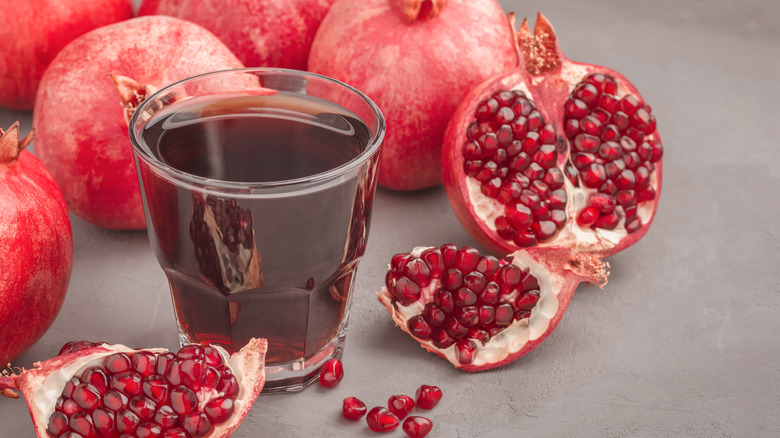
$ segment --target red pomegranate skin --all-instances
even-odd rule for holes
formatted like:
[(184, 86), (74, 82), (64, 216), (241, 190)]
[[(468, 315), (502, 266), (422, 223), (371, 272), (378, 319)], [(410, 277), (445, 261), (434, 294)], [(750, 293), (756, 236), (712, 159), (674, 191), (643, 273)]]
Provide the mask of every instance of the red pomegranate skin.
[(321, 22), (334, 0), (144, 0), (139, 11), (139, 15), (167, 15), (189, 20), (206, 28), (219, 37), (247, 67), (276, 67), (306, 70), (309, 51), (316, 32)]
[(441, 183), (441, 150), (445, 128), (460, 101), (474, 87), (491, 77), (511, 71), (517, 67), (519, 60), (513, 41), (513, 32), (499, 4), (494, 0), (449, 0), (436, 17), (429, 18), (430, 1), (425, 1), (418, 19), (408, 22), (401, 0), (341, 0), (335, 3), (322, 23), (313, 44), (309, 59), (309, 70), (339, 79), (366, 93), (379, 107), (386, 118), (387, 132), (383, 146), (378, 184), (389, 189), (404, 191), (424, 189)]
[(0, 106), (20, 110), (32, 110), (39, 82), (46, 68), (59, 51), (67, 44), (79, 36), (98, 27), (132, 18), (131, 1), (125, 0), (3, 0), (0, 10), (0, 78)]
[(136, 18), (97, 29), (80, 37), (63, 49), (43, 75), (34, 112), (34, 123), (41, 128), (35, 146), (36, 153), (49, 169), (61, 188), (71, 210), (80, 217), (98, 226), (114, 229), (143, 229), (145, 224), (140, 191), (122, 103), (110, 77), (114, 74), (125, 76), (158, 89), (173, 82), (210, 71), (243, 67), (242, 63), (214, 35), (198, 25), (172, 17), (150, 16)]
[[(63, 303), (70, 278), (73, 260), (73, 247), (71, 227), (67, 207), (60, 191), (54, 180), (41, 161), (28, 151), (21, 151), (16, 160), (10, 160), (4, 152), (4, 142), (0, 137), (0, 252), (3, 262), (0, 271), (0, 364), (5, 365), (17, 358), (41, 337), (54, 321)], [(13, 128), (5, 135), (12, 134)]]

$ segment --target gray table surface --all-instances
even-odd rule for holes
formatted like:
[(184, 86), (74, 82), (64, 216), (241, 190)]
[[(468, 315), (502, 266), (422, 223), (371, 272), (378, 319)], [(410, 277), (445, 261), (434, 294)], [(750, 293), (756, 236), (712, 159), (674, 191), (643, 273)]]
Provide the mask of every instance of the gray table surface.
[[(778, 124), (780, 120), (780, 4), (774, 0), (711, 0), (636, 2), (617, 0), (572, 1), (502, 0), (504, 8), (532, 18), (541, 9), (557, 28), (563, 49), (574, 59), (610, 66), (631, 78), (654, 109), (665, 144), (664, 189), (654, 226), (640, 243), (611, 259), (612, 273), (606, 290), (580, 287), (559, 327), (538, 349), (509, 366), (478, 374), (464, 374), (425, 351), (395, 327), (375, 297), (391, 255), (422, 244), (476, 245), (456, 220), (441, 187), (414, 193), (377, 192), (368, 250), (360, 266), (344, 358), (347, 377), (337, 388), (327, 390), (315, 385), (298, 394), (261, 396), (234, 437), (362, 436), (370, 433), (363, 422), (350, 424), (339, 415), (342, 398), (354, 394), (371, 405), (383, 404), (390, 394), (411, 393), (422, 383), (439, 384), (445, 395), (440, 405), (428, 414), (435, 423), (434, 437), (504, 437), (527, 436), (649, 437), (780, 436), (780, 269), (779, 203), (775, 190), (780, 188)], [(178, 348), (167, 283), (151, 251), (145, 232), (121, 232), (99, 229), (71, 215), (75, 250), (74, 265), (69, 291), (60, 315), (46, 335), (15, 363), (24, 366), (54, 355), (67, 340), (98, 338), (129, 345)], [(23, 401), (0, 400), (0, 438), (34, 437)], [(30, 128), (31, 113), (0, 110), (0, 127), (21, 119), (24, 131)], [(387, 436), (404, 436), (400, 429)]]

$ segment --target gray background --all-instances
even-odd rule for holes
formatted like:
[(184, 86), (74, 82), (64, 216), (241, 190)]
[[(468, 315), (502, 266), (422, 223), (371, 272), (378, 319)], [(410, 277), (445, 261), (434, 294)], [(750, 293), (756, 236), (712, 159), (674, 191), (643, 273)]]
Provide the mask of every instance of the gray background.
[[(235, 437), (363, 436), (369, 432), (364, 423), (348, 424), (339, 415), (342, 398), (354, 394), (371, 405), (384, 404), (389, 394), (412, 393), (422, 382), (441, 386), (445, 395), (440, 405), (428, 415), (435, 423), (433, 437), (591, 436), (610, 437), (780, 436), (780, 298), (778, 181), (780, 100), (780, 3), (773, 0), (731, 1), (717, 0), (630, 2), (620, 0), (562, 1), (502, 0), (504, 8), (532, 18), (541, 9), (557, 29), (563, 49), (573, 59), (611, 66), (631, 79), (653, 107), (665, 145), (663, 198), (653, 228), (639, 244), (610, 259), (612, 274), (606, 290), (580, 287), (559, 327), (539, 348), (511, 365), (481, 374), (464, 374), (425, 351), (395, 327), (373, 294), (382, 284), (389, 257), (421, 244), (476, 244), (454, 218), (442, 187), (415, 193), (377, 192), (369, 245), (358, 276), (345, 355), (346, 378), (339, 387), (328, 390), (315, 386), (295, 395), (261, 396)], [(75, 257), (69, 292), (60, 315), (47, 334), (15, 364), (25, 366), (55, 354), (64, 342), (75, 339), (101, 339), (137, 346), (178, 347), (167, 283), (153, 256), (145, 232), (117, 232), (97, 228), (72, 215)], [(31, 423), (22, 401), (0, 400), (0, 437), (33, 437)], [(28, 131), (31, 114), (0, 110), (0, 125), (7, 127), (17, 118)], [(388, 436), (404, 436), (400, 429)]]

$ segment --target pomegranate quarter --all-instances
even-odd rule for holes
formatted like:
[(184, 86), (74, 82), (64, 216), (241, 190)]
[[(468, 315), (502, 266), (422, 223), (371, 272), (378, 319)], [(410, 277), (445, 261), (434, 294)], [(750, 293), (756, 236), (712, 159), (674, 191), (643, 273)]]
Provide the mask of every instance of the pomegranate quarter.
[(662, 145), (652, 110), (632, 84), (620, 74), (604, 67), (570, 61), (561, 53), (555, 32), (549, 22), (539, 13), (533, 35), (524, 19), (517, 37), (517, 44), (524, 57), (515, 73), (485, 82), (466, 97), (448, 125), (442, 157), (444, 183), (452, 208), (460, 221), (473, 237), (496, 254), (508, 254), (520, 248), (539, 246), (565, 246), (606, 257), (632, 245), (646, 233), (656, 213), (662, 178)]
[(387, 308), (396, 323), (427, 350), (446, 359), (457, 368), (470, 372), (486, 370), (507, 364), (532, 350), (554, 330), (568, 305), (577, 285), (584, 281), (602, 286), (606, 283), (608, 266), (596, 256), (584, 253), (576, 253), (565, 247), (545, 247), (526, 251), (520, 250), (511, 255), (511, 261), (481, 254), (474, 248), (446, 244), (438, 248), (416, 248), (410, 253), (393, 255), (385, 286), (378, 294), (379, 301)]
[(265, 383), (264, 361), (267, 345), (266, 339), (254, 339), (238, 352), (230, 356), (219, 346), (187, 344), (175, 354), (163, 349), (136, 350), (121, 345), (95, 344), (87, 342), (70, 343), (63, 347), (63, 354), (47, 361), (36, 364), (36, 368), (15, 374), (4, 372), (0, 375), (0, 394), (14, 398), (19, 396), (13, 391), (20, 391), (26, 399), (38, 438), (115, 437), (226, 437), (231, 435), (249, 411)]

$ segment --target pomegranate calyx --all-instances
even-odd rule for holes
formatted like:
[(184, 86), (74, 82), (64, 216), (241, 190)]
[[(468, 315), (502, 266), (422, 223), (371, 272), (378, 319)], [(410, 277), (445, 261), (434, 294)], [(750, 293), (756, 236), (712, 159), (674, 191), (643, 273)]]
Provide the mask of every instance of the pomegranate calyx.
[(532, 35), (526, 18), (524, 18), (517, 34), (517, 41), (523, 54), (526, 70), (532, 75), (537, 75), (555, 69), (560, 68), (562, 63), (557, 37), (551, 23), (539, 11)]
[(403, 0), (403, 11), (406, 16), (409, 23), (413, 22), (418, 19), (423, 8), (423, 4), (427, 1), (431, 2), (430, 10), (427, 17), (431, 19), (436, 17), (446, 5), (447, 0)]
[(129, 124), (131, 118), (135, 111), (144, 100), (156, 92), (157, 88), (147, 84), (142, 84), (131, 78), (124, 76), (111, 73), (110, 77), (122, 101), (122, 105), (124, 108), (124, 114), (125, 122)]
[(24, 150), (33, 140), (37, 132), (37, 128), (33, 127), (28, 135), (19, 140), (19, 123), (17, 120), (6, 132), (0, 127), (0, 163), (12, 163), (17, 159), (22, 150)]

